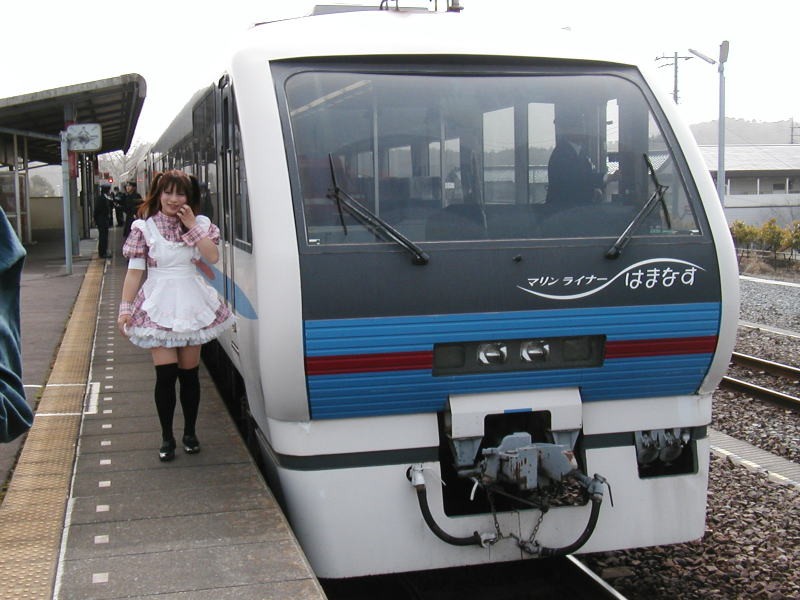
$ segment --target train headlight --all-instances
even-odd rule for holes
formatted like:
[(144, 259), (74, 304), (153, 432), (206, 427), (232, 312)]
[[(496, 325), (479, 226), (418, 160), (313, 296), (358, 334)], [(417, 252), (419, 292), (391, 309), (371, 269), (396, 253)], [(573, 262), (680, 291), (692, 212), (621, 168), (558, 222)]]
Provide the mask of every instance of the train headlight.
[(657, 432), (647, 430), (645, 431), (639, 431), (635, 433), (635, 441), (637, 456), (637, 461), (641, 464), (650, 464), (658, 458), (660, 450), (658, 444), (658, 437)]
[(550, 348), (549, 344), (543, 341), (526, 341), (521, 344), (520, 349), (520, 356), (523, 361), (531, 363), (534, 362), (542, 362), (546, 360), (550, 352)]
[(650, 429), (636, 432), (634, 436), (636, 447), (636, 459), (639, 464), (639, 474), (643, 476), (652, 477), (694, 472), (696, 468), (695, 453), (691, 428), (676, 428), (666, 429)]
[(682, 452), (683, 446), (682, 437), (679, 429), (667, 429), (659, 432), (659, 459), (666, 463), (672, 462), (678, 458)]
[(492, 342), (490, 343), (483, 343), (478, 346), (477, 353), (478, 359), (482, 364), (489, 365), (504, 364), (508, 358), (508, 349), (506, 344), (501, 342)]

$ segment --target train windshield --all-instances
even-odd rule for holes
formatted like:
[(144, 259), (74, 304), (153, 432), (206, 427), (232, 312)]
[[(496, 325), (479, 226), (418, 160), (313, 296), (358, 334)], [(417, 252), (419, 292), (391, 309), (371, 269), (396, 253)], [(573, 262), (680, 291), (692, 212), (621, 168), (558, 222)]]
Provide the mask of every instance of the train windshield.
[(377, 72), (294, 65), (283, 79), (288, 119), (295, 200), (301, 208), (308, 245), (388, 243), (343, 207), (332, 185), (413, 242), (450, 242), (484, 240), (527, 240), (561, 238), (618, 238), (647, 204), (651, 208), (641, 216), (632, 237), (700, 234), (682, 163), (636, 78), (602, 72), (537, 69), (528, 74), (497, 69), (472, 72)]

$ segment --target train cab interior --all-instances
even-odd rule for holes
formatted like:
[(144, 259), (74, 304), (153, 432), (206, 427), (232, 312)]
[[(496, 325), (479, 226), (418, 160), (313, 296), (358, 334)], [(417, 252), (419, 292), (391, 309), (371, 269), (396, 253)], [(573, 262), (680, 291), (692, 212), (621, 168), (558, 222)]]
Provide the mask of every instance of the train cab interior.
[(414, 242), (496, 241), (618, 237), (647, 204), (647, 213), (635, 235), (697, 235), (701, 231), (694, 211), (698, 202), (681, 157), (674, 154), (660, 115), (653, 110), (635, 71), (611, 74), (588, 67), (575, 69), (575, 75), (549, 74), (547, 66), (509, 69), (502, 66), (473, 73), (448, 72), (444, 66), (421, 66), (419, 72), (397, 71), (387, 67), (321, 64), (284, 65), (280, 74), (291, 133), (289, 147), (294, 149), (294, 195), (308, 246), (387, 243), (375, 228), (352, 214), (347, 205), (351, 200)]

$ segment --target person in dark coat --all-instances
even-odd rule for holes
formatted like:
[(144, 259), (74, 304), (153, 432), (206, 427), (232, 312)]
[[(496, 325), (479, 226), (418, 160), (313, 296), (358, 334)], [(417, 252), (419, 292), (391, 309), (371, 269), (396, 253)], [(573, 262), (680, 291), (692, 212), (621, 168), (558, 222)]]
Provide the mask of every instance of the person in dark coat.
[(33, 420), (33, 412), (26, 400), (22, 378), (22, 368), (20, 326), (20, 288), (21, 274), (26, 253), (4, 212), (0, 206), (0, 442), (9, 442), (26, 432), (31, 427)]
[(591, 204), (605, 187), (606, 174), (595, 169), (589, 157), (587, 150), (589, 138), (583, 116), (579, 114), (561, 115), (556, 121), (557, 142), (548, 162), (548, 183), (546, 203), (557, 209), (562, 209)]
[(136, 215), (138, 208), (142, 201), (142, 197), (137, 191), (137, 185), (136, 181), (128, 181), (125, 185), (125, 192), (123, 195), (123, 203), (126, 216), (124, 229), (123, 232), (123, 237), (127, 238), (130, 233), (131, 227), (132, 224), (137, 217)]
[(125, 217), (125, 212), (123, 200), (124, 200), (124, 194), (120, 191), (118, 186), (114, 186), (112, 196), (112, 200), (114, 211), (116, 227), (124, 227)]
[(110, 193), (110, 185), (103, 183), (100, 187), (100, 191), (95, 200), (95, 204), (93, 214), (95, 224), (98, 230), (98, 253), (101, 258), (108, 258), (111, 256), (108, 250), (108, 230), (112, 223), (113, 202)]

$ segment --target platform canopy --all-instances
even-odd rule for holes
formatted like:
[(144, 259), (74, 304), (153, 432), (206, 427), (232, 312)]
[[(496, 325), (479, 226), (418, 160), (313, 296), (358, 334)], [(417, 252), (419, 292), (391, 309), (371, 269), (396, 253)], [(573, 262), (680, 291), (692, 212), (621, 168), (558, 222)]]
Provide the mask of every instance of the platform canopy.
[[(75, 123), (99, 123), (102, 127), (102, 147), (97, 154), (119, 150), (125, 152), (130, 148), (134, 132), (146, 95), (146, 84), (144, 78), (137, 74), (127, 74), (116, 77), (41, 91), (0, 100), (0, 137), (3, 128), (45, 135), (56, 136), (64, 129), (67, 116), (71, 114)], [(61, 161), (59, 142), (35, 137), (27, 137), (27, 160), (58, 165)]]

